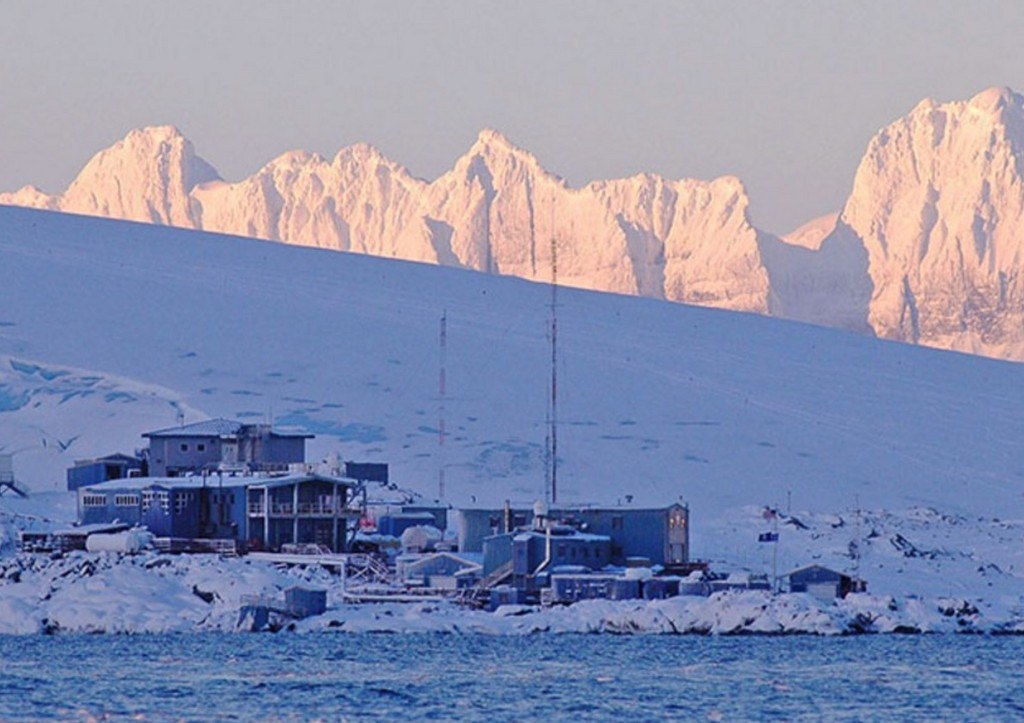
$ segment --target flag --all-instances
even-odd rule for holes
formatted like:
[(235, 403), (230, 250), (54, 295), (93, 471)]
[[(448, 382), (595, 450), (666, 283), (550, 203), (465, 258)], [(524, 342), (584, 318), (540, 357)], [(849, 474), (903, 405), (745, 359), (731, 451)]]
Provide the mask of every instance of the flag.
[(758, 542), (766, 543), (773, 542), (777, 542), (779, 537), (777, 532), (766, 532), (758, 535)]

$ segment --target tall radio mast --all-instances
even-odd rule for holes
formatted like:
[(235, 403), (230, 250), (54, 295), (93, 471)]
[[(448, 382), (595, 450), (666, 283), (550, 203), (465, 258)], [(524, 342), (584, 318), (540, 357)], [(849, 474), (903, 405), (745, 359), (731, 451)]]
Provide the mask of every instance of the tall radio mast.
[(557, 279), (557, 239), (552, 233), (551, 244), (551, 316), (550, 321), (551, 361), (549, 438), (550, 442), (549, 458), (550, 462), (550, 499), (552, 504), (557, 504), (557, 473), (558, 469), (557, 450), (557, 436), (558, 426), (557, 403), (557, 293), (558, 286)]
[(444, 500), (446, 492), (445, 487), (445, 463), (444, 446), (446, 434), (446, 368), (447, 346), (447, 313), (445, 309), (440, 320), (439, 335), (439, 377), (438, 381), (439, 403), (438, 441), (439, 445), (438, 463), (438, 500)]

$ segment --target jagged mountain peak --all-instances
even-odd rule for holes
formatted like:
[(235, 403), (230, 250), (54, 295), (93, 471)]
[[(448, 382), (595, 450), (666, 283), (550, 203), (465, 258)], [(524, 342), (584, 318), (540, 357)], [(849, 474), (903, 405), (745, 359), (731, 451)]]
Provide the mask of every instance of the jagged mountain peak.
[(1005, 109), (1013, 107), (1019, 112), (1024, 106), (1024, 97), (1007, 87), (990, 87), (973, 96), (968, 102), (968, 106), (974, 110), (997, 114)]
[(493, 128), (486, 127), (480, 130), (472, 147), (475, 148), (488, 148), (496, 150), (504, 150), (508, 152), (525, 152), (515, 144), (503, 133)]
[(130, 142), (143, 139), (153, 141), (162, 142), (178, 140), (186, 141), (188, 140), (176, 125), (170, 124), (158, 125), (146, 126), (129, 131), (125, 137), (124, 142)]
[(272, 170), (278, 168), (293, 168), (302, 167), (310, 165), (318, 165), (326, 163), (325, 159), (319, 154), (301, 149), (297, 149), (282, 153), (274, 158), (264, 166), (264, 170)]
[(508, 137), (499, 131), (487, 127), (479, 132), (476, 139), (465, 156), (473, 157), (478, 155), (493, 160), (503, 160), (512, 158), (537, 168), (541, 168), (540, 164), (536, 157), (530, 152), (512, 142)]

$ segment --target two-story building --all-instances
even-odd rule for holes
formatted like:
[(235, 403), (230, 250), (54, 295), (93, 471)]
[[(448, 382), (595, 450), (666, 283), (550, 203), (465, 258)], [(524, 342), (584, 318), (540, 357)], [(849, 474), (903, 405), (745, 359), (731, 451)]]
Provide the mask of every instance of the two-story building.
[(337, 552), (345, 551), (360, 514), (359, 510), (350, 508), (350, 492), (359, 484), (353, 480), (316, 474), (231, 476), (215, 474), (178, 477), (133, 477), (84, 486), (78, 490), (79, 522), (86, 525), (117, 522), (145, 526), (159, 538), (232, 540), (244, 547), (276, 551), (286, 544), (312, 543), (326, 546)]
[(290, 464), (305, 462), (305, 441), (314, 437), (306, 433), (275, 430), (268, 424), (248, 424), (225, 419), (212, 419), (200, 422), (148, 432), (142, 435), (149, 443), (147, 461), (149, 474), (155, 477), (176, 477), (191, 472), (212, 471), (220, 469), (243, 469), (255, 472), (287, 471)]

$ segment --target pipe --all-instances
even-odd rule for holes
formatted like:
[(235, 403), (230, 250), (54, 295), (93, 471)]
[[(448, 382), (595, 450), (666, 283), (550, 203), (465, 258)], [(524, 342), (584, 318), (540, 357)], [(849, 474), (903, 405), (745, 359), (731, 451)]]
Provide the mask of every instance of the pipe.
[(545, 558), (536, 569), (533, 574), (537, 575), (550, 564), (552, 555), (552, 539), (550, 522), (546, 522), (546, 547)]

